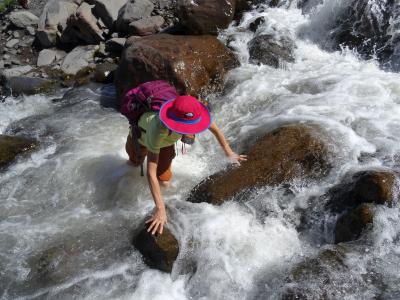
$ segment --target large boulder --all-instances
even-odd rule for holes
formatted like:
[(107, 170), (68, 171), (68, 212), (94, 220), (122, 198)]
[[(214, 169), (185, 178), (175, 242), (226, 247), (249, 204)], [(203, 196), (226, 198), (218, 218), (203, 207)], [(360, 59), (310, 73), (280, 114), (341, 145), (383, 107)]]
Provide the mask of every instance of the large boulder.
[(152, 268), (154, 268), (164, 272), (171, 273), (173, 265), (178, 255), (179, 251), (179, 247), (178, 242), (169, 230), (165, 228), (161, 235), (153, 235), (150, 233), (148, 233), (146, 227), (134, 237), (133, 244), (135, 247), (142, 255), (146, 264)]
[(119, 98), (127, 91), (138, 84), (155, 79), (163, 79), (172, 82), (180, 93), (198, 96), (218, 89), (223, 78), (227, 71), (238, 65), (237, 58), (221, 42), (214, 37), (210, 36), (176, 36), (165, 34), (157, 34), (128, 41), (121, 58), (115, 81)]
[(235, 13), (235, 7), (236, 3), (235, 0), (199, 0), (195, 1), (189, 0), (178, 0), (178, 13), (181, 24), (186, 27), (189, 34), (200, 34), (198, 35), (206, 34), (217, 35), (219, 30), (227, 28), (232, 21)]
[(39, 23), (39, 18), (30, 12), (28, 11), (15, 11), (11, 13), (10, 12), (9, 18), (12, 24), (17, 27), (20, 28), (24, 29), (28, 26), (35, 26)]
[(154, 4), (148, 0), (129, 0), (119, 11), (118, 18), (116, 22), (116, 27), (118, 31), (125, 32), (129, 32), (129, 25), (131, 22), (139, 20), (150, 16), (154, 8)]
[(397, 175), (393, 172), (389, 171), (371, 170), (369, 171), (364, 171), (356, 173), (344, 179), (344, 182), (332, 188), (328, 193), (330, 199), (327, 204), (327, 207), (332, 211), (336, 213), (341, 213), (349, 209), (352, 209), (363, 203), (383, 204), (391, 207), (393, 200)]
[(94, 14), (103, 21), (106, 26), (110, 29), (113, 29), (114, 23), (117, 20), (120, 9), (127, 3), (127, 0), (115, 0), (111, 1), (107, 0), (95, 0), (94, 3), (95, 5), (94, 10)]
[(293, 51), (295, 46), (293, 41), (287, 37), (283, 37), (277, 41), (274, 36), (265, 34), (254, 37), (248, 44), (249, 51), (250, 57), (250, 62), (258, 64), (265, 64), (277, 68), (281, 66), (285, 63), (295, 62), (294, 61)]
[(187, 200), (195, 203), (205, 202), (217, 205), (234, 196), (247, 191), (253, 188), (260, 187), (267, 185), (278, 185), (298, 178), (311, 179), (315, 179), (325, 174), (330, 168), (328, 147), (318, 136), (318, 127), (302, 125), (288, 125), (276, 129), (260, 138), (255, 144), (251, 146), (248, 152), (248, 160), (242, 163), (240, 167), (228, 169), (215, 174), (206, 179), (193, 189)]
[(92, 62), (97, 48), (96, 46), (78, 46), (69, 53), (64, 59), (61, 65), (61, 69), (65, 74), (70, 75), (76, 75), (80, 71), (89, 66), (89, 63)]
[(78, 9), (78, 5), (73, 1), (61, 0), (50, 0), (45, 6), (39, 20), (38, 26), (38, 30), (36, 33), (36, 39), (39, 45), (44, 48), (49, 48), (57, 44), (57, 39), (65, 29), (67, 25), (67, 21), (71, 16), (75, 14), (76, 10)]
[(371, 204), (362, 204), (354, 209), (346, 213), (339, 218), (336, 223), (335, 228), (335, 243), (347, 242), (352, 241), (358, 239), (361, 235), (369, 226), (373, 224), (373, 220), (374, 216), (373, 207)]
[(61, 44), (72, 45), (76, 45), (87, 44), (96, 45), (103, 41), (104, 41), (103, 33), (102, 29), (97, 25), (98, 21), (92, 12), (92, 6), (87, 3), (82, 3), (77, 10), (75, 14), (71, 15), (67, 21), (67, 26), (62, 33), (60, 40)]
[(12, 136), (4, 135), (0, 135), (0, 168), (3, 168), (7, 166), (19, 155), (23, 153), (31, 150), (35, 148), (36, 142), (33, 140), (21, 137)]

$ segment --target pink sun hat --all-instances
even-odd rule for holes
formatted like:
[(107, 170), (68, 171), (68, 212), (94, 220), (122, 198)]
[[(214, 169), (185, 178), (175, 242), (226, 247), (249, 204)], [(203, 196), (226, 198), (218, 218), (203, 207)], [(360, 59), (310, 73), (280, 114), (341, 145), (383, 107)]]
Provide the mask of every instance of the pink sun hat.
[(176, 99), (165, 102), (160, 109), (159, 114), (160, 119), (166, 127), (175, 132), (182, 134), (197, 134), (209, 128), (211, 124), (211, 116), (206, 106), (200, 102), (194, 97), (185, 95), (183, 96), (178, 96)]

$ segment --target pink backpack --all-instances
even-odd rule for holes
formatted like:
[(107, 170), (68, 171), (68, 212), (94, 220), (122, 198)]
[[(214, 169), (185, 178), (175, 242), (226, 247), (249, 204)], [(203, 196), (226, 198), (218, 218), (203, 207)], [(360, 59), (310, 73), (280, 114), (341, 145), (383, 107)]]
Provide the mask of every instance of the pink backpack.
[(152, 111), (159, 111), (162, 105), (166, 102), (175, 99), (178, 95), (176, 89), (167, 82), (162, 80), (158, 80), (154, 81), (150, 81), (142, 84), (128, 91), (125, 95), (122, 101), (120, 112), (127, 117), (131, 125), (137, 127), (140, 118), (145, 112)]

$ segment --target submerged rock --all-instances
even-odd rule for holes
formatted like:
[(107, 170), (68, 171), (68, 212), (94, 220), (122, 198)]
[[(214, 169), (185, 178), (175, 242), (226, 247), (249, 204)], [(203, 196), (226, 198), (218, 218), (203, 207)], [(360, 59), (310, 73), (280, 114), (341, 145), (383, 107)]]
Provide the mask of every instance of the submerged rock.
[(219, 30), (227, 28), (230, 23), (233, 19), (235, 11), (235, 0), (201, 0), (197, 1), (187, 0), (179, 0), (178, 5), (178, 13), (181, 24), (187, 28), (189, 34), (208, 34), (217, 35)]
[(14, 161), (17, 156), (30, 150), (34, 149), (36, 145), (36, 141), (27, 138), (12, 136), (4, 135), (0, 135), (0, 168), (4, 168)]
[(338, 220), (335, 227), (335, 243), (347, 242), (355, 240), (359, 238), (363, 232), (363, 231), (367, 229), (369, 225), (372, 225), (373, 221), (374, 214), (373, 209), (373, 205), (369, 204), (362, 204), (356, 208), (350, 211), (341, 216)]
[(176, 239), (168, 229), (164, 228), (163, 234), (154, 236), (146, 231), (146, 227), (134, 237), (133, 244), (138, 251), (142, 254), (146, 264), (152, 268), (157, 269), (161, 271), (171, 273), (173, 265), (178, 255), (179, 251), (179, 247), (178, 242)]
[(157, 34), (136, 39), (131, 42), (126, 47), (122, 55), (119, 66), (116, 73), (116, 79), (115, 81), (119, 97), (121, 97), (125, 92), (141, 83), (151, 80), (158, 79), (163, 79), (172, 82), (180, 93), (189, 94), (197, 96), (219, 89), (223, 78), (227, 71), (238, 65), (236, 58), (233, 53), (226, 48), (217, 38), (210, 36), (179, 36), (164, 34)]
[(263, 16), (257, 18), (249, 24), (249, 27), (250, 31), (255, 32), (257, 31), (258, 27), (265, 23), (266, 22), (266, 18)]
[(304, 125), (288, 125), (274, 130), (259, 139), (255, 144), (251, 146), (248, 152), (248, 160), (239, 167), (222, 171), (215, 174), (206, 179), (193, 189), (188, 199), (191, 202), (205, 202), (217, 205), (221, 204), (226, 200), (240, 193), (246, 192), (250, 189), (267, 185), (278, 185), (292, 180), (297, 178), (310, 179), (315, 179), (325, 174), (330, 169), (329, 154), (326, 144), (318, 137), (318, 128)]
[(250, 62), (258, 64), (265, 64), (273, 67), (278, 68), (284, 63), (294, 62), (294, 57), (293, 52), (295, 45), (293, 41), (287, 37), (283, 37), (277, 41), (272, 35), (264, 34), (255, 37), (248, 43), (250, 58)]

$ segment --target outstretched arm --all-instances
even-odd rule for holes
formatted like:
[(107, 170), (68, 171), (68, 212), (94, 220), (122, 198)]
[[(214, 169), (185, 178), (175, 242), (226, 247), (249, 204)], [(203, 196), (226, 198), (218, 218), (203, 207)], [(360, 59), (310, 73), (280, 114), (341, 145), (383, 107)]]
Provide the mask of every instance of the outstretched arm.
[(148, 228), (148, 232), (150, 232), (154, 235), (157, 231), (162, 235), (164, 225), (167, 223), (167, 218), (166, 214), (165, 205), (161, 193), (161, 191), (157, 176), (157, 170), (159, 155), (148, 151), (147, 162), (147, 177), (149, 185), (150, 191), (151, 191), (156, 208), (156, 213), (145, 223), (150, 223)]
[(212, 123), (209, 129), (211, 131), (218, 141), (227, 157), (239, 165), (241, 161), (246, 161), (248, 156), (244, 155), (239, 155), (234, 152), (231, 148), (224, 135), (215, 122), (212, 122)]

